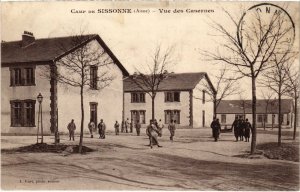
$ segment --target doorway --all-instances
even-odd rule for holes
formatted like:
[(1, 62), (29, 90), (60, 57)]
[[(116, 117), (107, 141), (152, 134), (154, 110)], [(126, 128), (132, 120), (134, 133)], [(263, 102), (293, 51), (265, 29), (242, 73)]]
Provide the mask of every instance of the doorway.
[(90, 102), (90, 120), (94, 122), (96, 126), (94, 127), (97, 127), (98, 121), (97, 123), (97, 118), (98, 114), (97, 113), (97, 109), (98, 103), (94, 102)]

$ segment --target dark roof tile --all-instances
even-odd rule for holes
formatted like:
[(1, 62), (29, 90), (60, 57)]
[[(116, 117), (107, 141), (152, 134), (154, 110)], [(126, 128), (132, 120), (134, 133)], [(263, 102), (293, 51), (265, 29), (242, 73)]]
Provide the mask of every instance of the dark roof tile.
[[(176, 73), (171, 73), (168, 78), (161, 82), (161, 83), (158, 88), (158, 90), (162, 91), (171, 90), (190, 90), (194, 89), (197, 84), (198, 84), (200, 80), (206, 76), (206, 73), (202, 72), (198, 72), (200, 73), (180, 73), (174, 74)], [(125, 79), (124, 82), (124, 91), (126, 92), (137, 91), (141, 91), (142, 89), (138, 87), (134, 81), (132, 79), (130, 75), (129, 78)]]

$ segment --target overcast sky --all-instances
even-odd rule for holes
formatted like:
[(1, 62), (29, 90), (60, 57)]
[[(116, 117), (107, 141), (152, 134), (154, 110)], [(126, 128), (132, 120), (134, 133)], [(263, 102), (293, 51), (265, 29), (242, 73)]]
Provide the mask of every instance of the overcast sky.
[[(149, 58), (158, 44), (166, 46), (175, 44), (178, 58), (178, 64), (171, 70), (178, 73), (183, 72), (207, 72), (214, 81), (213, 74), (217, 72), (221, 65), (213, 65), (212, 63), (205, 61), (199, 52), (202, 50), (214, 51), (218, 45), (219, 37), (213, 36), (217, 33), (209, 26), (210, 20), (216, 21), (230, 27), (227, 17), (222, 9), (226, 10), (239, 19), (242, 9), (247, 9), (258, 2), (244, 3), (246, 2), (209, 2), (177, 3), (155, 2), (157, 3), (108, 2), (16, 2), (2, 3), (1, 39), (5, 41), (9, 41), (20, 40), (24, 30), (32, 32), (36, 38), (41, 38), (67, 36), (79, 32), (81, 27), (88, 33), (94, 33), (99, 34), (128, 71), (134, 73), (134, 67), (149, 61)], [(288, 4), (276, 3), (277, 5), (284, 6), (292, 17), (296, 26), (296, 41), (299, 42), (299, 2), (294, 2)], [(131, 11), (138, 9), (149, 10), (151, 13), (129, 13), (125, 14), (103, 13), (97, 13), (98, 9), (104, 9), (106, 8), (131, 8)], [(246, 91), (245, 97), (251, 98), (251, 87), (247, 78), (240, 83)], [(183, 13), (160, 13), (158, 9), (183, 10)], [(187, 13), (186, 9), (197, 10), (214, 10), (210, 13)], [(95, 10), (96, 13), (71, 13), (72, 9), (77, 11), (82, 10)]]

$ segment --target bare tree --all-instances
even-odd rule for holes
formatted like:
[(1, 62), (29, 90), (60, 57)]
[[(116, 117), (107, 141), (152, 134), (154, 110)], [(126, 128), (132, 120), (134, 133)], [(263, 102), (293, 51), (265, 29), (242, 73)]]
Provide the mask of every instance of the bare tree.
[[(81, 34), (72, 36), (70, 41), (68, 45), (61, 43), (57, 45), (61, 52), (67, 53), (63, 55), (50, 67), (50, 71), (45, 71), (44, 75), (48, 75), (50, 74), (50, 78), (55, 79), (59, 83), (67, 87), (71, 87), (78, 88), (80, 95), (81, 117), (80, 132), (79, 151), (80, 154), (82, 150), (83, 137), (84, 117), (84, 92), (89, 91), (99, 91), (109, 85), (114, 78), (114, 76), (109, 73), (109, 65), (115, 63), (113, 61), (105, 50), (99, 46), (95, 46), (92, 42), (92, 40), (96, 40), (97, 35), (85, 35)], [(72, 48), (70, 51), (70, 47)]]
[(156, 47), (156, 49), (152, 58), (152, 64), (143, 64), (141, 69), (136, 68), (136, 72), (134, 74), (131, 78), (132, 82), (142, 91), (146, 93), (151, 97), (152, 105), (152, 119), (155, 119), (155, 98), (160, 84), (169, 76), (168, 71), (169, 68), (177, 63), (177, 60), (175, 56), (174, 58), (174, 46), (169, 47), (165, 50), (163, 50), (161, 45), (160, 45)]
[[(248, 11), (243, 13), (241, 19), (234, 19), (234, 17), (225, 10), (232, 22), (232, 26), (227, 24), (228, 28), (224, 25), (213, 21), (211, 26), (223, 37), (224, 43), (221, 43), (217, 46), (223, 49), (222, 51), (217, 50), (213, 52), (204, 51), (203, 54), (211, 60), (224, 63), (231, 66), (235, 67), (236, 72), (242, 76), (240, 77), (247, 77), (251, 79), (252, 89), (252, 130), (251, 153), (252, 155), (255, 151), (256, 147), (256, 80), (261, 72), (269, 68), (268, 61), (270, 60), (271, 56), (288, 46), (291, 40), (284, 38), (291, 33), (294, 34), (294, 24), (286, 26), (286, 19), (282, 16), (287, 13), (284, 11), (270, 13), (270, 17), (265, 17), (262, 13), (258, 11), (257, 6), (252, 6)], [(231, 29), (237, 29), (232, 31)]]
[[(239, 92), (238, 84), (237, 80), (229, 76), (228, 75), (228, 70), (225, 65), (224, 68), (220, 69), (219, 74), (214, 76), (215, 77), (214, 90), (210, 85), (210, 84), (205, 81), (202, 81), (203, 90), (208, 94), (210, 98), (211, 99), (208, 100), (213, 102), (213, 109), (214, 119), (216, 116), (216, 112), (219, 105), (222, 100), (230, 96), (231, 96), (235, 95), (240, 93)], [(202, 98), (197, 97), (193, 96), (197, 99), (202, 100)]]
[(282, 96), (288, 93), (289, 89), (285, 82), (289, 81), (289, 77), (287, 71), (288, 71), (290, 67), (292, 62), (294, 62), (295, 57), (295, 53), (291, 52), (288, 48), (284, 53), (280, 53), (274, 54), (270, 60), (270, 63), (274, 66), (263, 74), (263, 79), (261, 80), (261, 84), (276, 93), (278, 97), (278, 146), (282, 145), (281, 144), (281, 139), (282, 117), (282, 110), (281, 112), (282, 104)]
[(288, 88), (287, 95), (292, 98), (293, 98), (294, 102), (294, 118), (293, 127), (294, 125), (293, 138), (295, 141), (296, 137), (296, 132), (298, 120), (297, 117), (298, 115), (297, 106), (299, 95), (300, 78), (298, 69), (293, 69), (291, 66), (290, 68), (286, 68), (286, 72), (288, 77), (288, 81), (285, 81), (284, 83), (287, 88)]

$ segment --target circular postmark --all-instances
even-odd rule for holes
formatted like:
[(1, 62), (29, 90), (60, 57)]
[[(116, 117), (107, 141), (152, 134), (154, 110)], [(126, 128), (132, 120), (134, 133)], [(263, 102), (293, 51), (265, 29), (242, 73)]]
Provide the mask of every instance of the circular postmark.
[(295, 38), (295, 25), (291, 17), (286, 10), (279, 6), (269, 3), (262, 3), (253, 6), (248, 9), (242, 16), (238, 24), (237, 29), (237, 39), (243, 50), (251, 55), (255, 56), (258, 52), (262, 52), (266, 53), (270, 52), (276, 52), (280, 53), (290, 49), (293, 45)]

